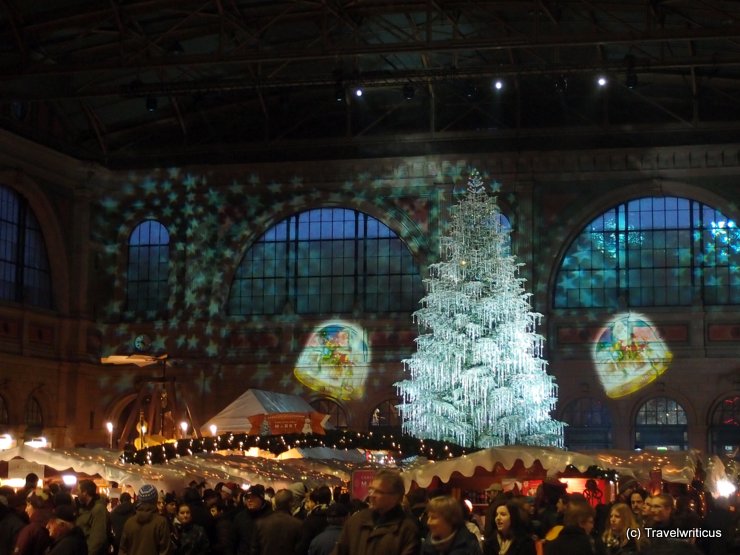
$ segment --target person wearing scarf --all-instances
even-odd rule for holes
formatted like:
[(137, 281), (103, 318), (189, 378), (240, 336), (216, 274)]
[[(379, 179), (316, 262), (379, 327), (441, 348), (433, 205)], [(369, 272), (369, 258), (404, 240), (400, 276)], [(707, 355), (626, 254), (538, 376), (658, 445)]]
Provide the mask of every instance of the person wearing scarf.
[(502, 500), (496, 504), (494, 513), (495, 525), (494, 533), (485, 538), (483, 551), (484, 555), (536, 555), (536, 547), (533, 539), (528, 533), (518, 505), (511, 501)]
[(427, 517), (427, 526), (429, 531), (422, 545), (421, 555), (482, 555), (477, 537), (469, 531), (465, 524), (464, 512), (460, 501), (448, 496), (439, 496), (432, 499), (428, 502), (426, 511)]
[(617, 503), (611, 507), (608, 526), (602, 537), (608, 555), (629, 555), (644, 551), (646, 536), (643, 530), (639, 535), (639, 539), (627, 536), (627, 530), (630, 529), (637, 531), (640, 527), (636, 520), (631, 508), (624, 503)]

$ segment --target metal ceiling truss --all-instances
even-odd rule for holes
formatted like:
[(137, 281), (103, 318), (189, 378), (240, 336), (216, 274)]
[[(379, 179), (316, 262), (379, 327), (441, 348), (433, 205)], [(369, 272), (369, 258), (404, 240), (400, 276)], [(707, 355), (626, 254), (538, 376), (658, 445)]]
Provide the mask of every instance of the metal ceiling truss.
[[(297, 140), (311, 127), (324, 135), (307, 137), (309, 141), (372, 140), (371, 134), (391, 134), (409, 109), (398, 92), (405, 84), (423, 92), (424, 111), (409, 128), (419, 136), (475, 132), (477, 118), (498, 127), (536, 130), (531, 121), (533, 89), (551, 79), (585, 80), (597, 72), (605, 72), (626, 91), (602, 99), (601, 112), (561, 100), (564, 115), (588, 126), (612, 123), (615, 97), (655, 110), (682, 128), (728, 128), (727, 123), (704, 118), (701, 97), (709, 92), (729, 105), (740, 105), (740, 5), (720, 0), (581, 0), (417, 1), (343, 0), (250, 1), (232, 0), (161, 0), (92, 2), (82, 6), (67, 0), (55, 0), (42, 7), (11, 0), (0, 0), (0, 102), (47, 106), (73, 135), (70, 153), (105, 161), (132, 156), (161, 142), (209, 149), (219, 144), (221, 132), (236, 133), (240, 125), (261, 132), (239, 135), (258, 150)], [(321, 99), (332, 97), (337, 86), (359, 86), (382, 93), (358, 114), (357, 102), (345, 101), (341, 112), (325, 118), (325, 129), (315, 122), (328, 111)], [(480, 90), (493, 78), (507, 79), (512, 100), (505, 107), (512, 115), (504, 120), (492, 106), (490, 92), (471, 99), (456, 89), (454, 83), (474, 82)], [(46, 138), (48, 144), (64, 143), (40, 117), (15, 121), (6, 115), (1, 123), (16, 131)], [(133, 101), (150, 97), (165, 99), (154, 115), (135, 109)], [(740, 108), (728, 118), (740, 121)], [(686, 97), (693, 103), (687, 114)], [(170, 146), (160, 149), (170, 157)]]

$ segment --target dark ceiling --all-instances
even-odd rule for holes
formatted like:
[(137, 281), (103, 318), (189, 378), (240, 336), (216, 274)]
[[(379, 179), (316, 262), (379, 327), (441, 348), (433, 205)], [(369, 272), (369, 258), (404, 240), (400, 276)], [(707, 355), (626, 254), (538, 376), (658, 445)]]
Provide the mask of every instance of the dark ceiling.
[[(223, 0), (108, 0), (0, 0), (0, 126), (72, 156), (117, 168), (201, 162), (227, 162), (430, 154), (448, 152), (740, 142), (740, 2), (707, 0), (526, 1), (365, 0), (263, 1)], [(602, 72), (610, 79), (601, 89), (594, 80)], [(363, 85), (365, 94), (359, 99), (352, 89)], [(494, 79), (502, 79), (502, 90), (493, 88)]]

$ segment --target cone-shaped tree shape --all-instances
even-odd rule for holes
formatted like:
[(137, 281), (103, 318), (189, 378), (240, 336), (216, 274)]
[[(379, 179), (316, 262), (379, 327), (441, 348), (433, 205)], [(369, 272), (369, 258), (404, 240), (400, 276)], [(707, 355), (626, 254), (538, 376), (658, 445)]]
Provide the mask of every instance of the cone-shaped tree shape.
[(417, 350), (411, 358), (403, 361), (409, 378), (396, 384), (403, 401), (400, 407), (404, 432), (419, 438), (450, 441), (463, 446), (484, 447), (513, 444), (563, 446), (563, 425), (549, 416), (556, 402), (557, 390), (553, 377), (546, 373), (546, 362), (542, 357), (543, 338), (534, 331), (542, 316), (531, 311), (529, 295), (524, 288), (524, 279), (518, 276), (519, 265), (509, 250), (509, 232), (501, 226), (496, 198), (487, 193), (478, 172), (472, 171), (465, 195), (453, 209), (448, 234), (441, 238), (441, 262), (430, 265), (428, 278), (425, 282), (427, 292), (414, 316), (423, 333), (417, 339)]

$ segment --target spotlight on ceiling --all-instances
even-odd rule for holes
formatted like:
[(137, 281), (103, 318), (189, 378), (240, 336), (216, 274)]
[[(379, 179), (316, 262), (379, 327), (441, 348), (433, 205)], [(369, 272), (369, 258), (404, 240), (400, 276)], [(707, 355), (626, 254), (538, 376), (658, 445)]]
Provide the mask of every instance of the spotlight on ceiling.
[(502, 80), (500, 79), (496, 79), (493, 84), (493, 86), (495, 90), (500, 91), (503, 89), (504, 84)]
[(599, 75), (597, 78), (597, 83), (599, 87), (605, 87), (608, 83), (607, 77), (603, 75)]
[(403, 96), (405, 100), (409, 100), (413, 99), (415, 94), (415, 90), (413, 86), (409, 83), (408, 83), (403, 86), (402, 91)]
[(146, 97), (146, 107), (147, 111), (152, 112), (156, 111), (158, 107), (158, 100), (156, 96), (155, 96), (150, 95)]
[(633, 89), (638, 85), (638, 80), (637, 73), (635, 69), (635, 57), (631, 54), (627, 54), (624, 59), (626, 68), (625, 77), (625, 86), (629, 89)]
[(363, 96), (363, 89), (361, 86), (357, 86), (355, 89), (354, 93), (357, 98), (358, 96), (358, 98)]
[(553, 85), (556, 91), (562, 93), (566, 92), (568, 85), (568, 81), (565, 75), (561, 75), (556, 77), (554, 81)]

